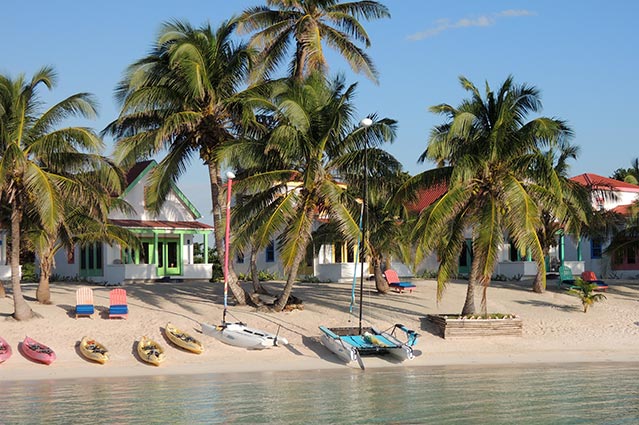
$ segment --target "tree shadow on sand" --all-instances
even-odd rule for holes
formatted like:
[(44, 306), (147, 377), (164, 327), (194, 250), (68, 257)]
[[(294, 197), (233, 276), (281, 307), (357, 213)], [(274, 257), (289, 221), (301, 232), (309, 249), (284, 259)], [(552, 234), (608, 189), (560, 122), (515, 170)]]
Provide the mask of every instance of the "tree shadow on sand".
[(572, 311), (581, 311), (581, 307), (576, 305), (562, 305), (551, 303), (546, 301), (534, 300), (528, 300), (524, 301), (515, 301), (518, 303), (524, 305), (530, 305), (535, 307), (546, 308), (550, 307), (551, 308), (569, 312)]

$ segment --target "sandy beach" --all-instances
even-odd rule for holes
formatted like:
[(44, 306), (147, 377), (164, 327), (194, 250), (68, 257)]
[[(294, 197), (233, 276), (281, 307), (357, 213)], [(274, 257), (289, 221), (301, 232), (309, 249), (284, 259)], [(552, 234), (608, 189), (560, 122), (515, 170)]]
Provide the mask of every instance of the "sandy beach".
[[(359, 306), (355, 306), (354, 315), (349, 314), (351, 283), (300, 283), (292, 293), (304, 301), (304, 309), (281, 313), (261, 312), (251, 307), (230, 306), (228, 320), (238, 320), (272, 333), (278, 332), (289, 341), (289, 345), (260, 351), (250, 351), (226, 345), (200, 332), (200, 322), (217, 323), (221, 321), (223, 305), (223, 285), (201, 281), (126, 284), (129, 308), (129, 319), (108, 319), (109, 287), (92, 286), (97, 311), (93, 317), (74, 318), (75, 292), (81, 283), (52, 283), (52, 305), (41, 305), (34, 302), (36, 284), (23, 286), (24, 295), (32, 309), (43, 317), (19, 323), (10, 316), (13, 311), (13, 301), (10, 296), (0, 300), (0, 333), (12, 346), (14, 355), (0, 366), (0, 378), (4, 380), (47, 379), (293, 370), (314, 370), (350, 367), (341, 362), (319, 342), (319, 326), (357, 326)], [(549, 281), (547, 293), (537, 295), (530, 290), (530, 281), (510, 282), (493, 282), (488, 294), (489, 312), (516, 313), (523, 321), (523, 337), (445, 339), (433, 334), (425, 319), (426, 314), (460, 313), (467, 283), (463, 281), (450, 283), (440, 304), (436, 303), (436, 282), (429, 280), (419, 280), (415, 291), (401, 294), (394, 292), (381, 296), (371, 289), (364, 290), (363, 315), (365, 324), (384, 329), (400, 322), (420, 333), (415, 360), (397, 364), (383, 357), (364, 357), (366, 368), (448, 365), (551, 363), (570, 362), (639, 362), (639, 281), (610, 280), (606, 300), (596, 304), (584, 315), (579, 299), (555, 289), (555, 282)], [(161, 332), (168, 321), (204, 342), (205, 353), (197, 355), (174, 348)], [(26, 334), (52, 348), (57, 352), (57, 361), (48, 366), (32, 362), (17, 349)], [(150, 366), (136, 357), (136, 343), (145, 334), (165, 346), (167, 361), (159, 367)], [(105, 366), (93, 363), (81, 357), (77, 344), (85, 334), (105, 344), (112, 358)], [(267, 283), (267, 287), (275, 293), (279, 292), (281, 283)]]

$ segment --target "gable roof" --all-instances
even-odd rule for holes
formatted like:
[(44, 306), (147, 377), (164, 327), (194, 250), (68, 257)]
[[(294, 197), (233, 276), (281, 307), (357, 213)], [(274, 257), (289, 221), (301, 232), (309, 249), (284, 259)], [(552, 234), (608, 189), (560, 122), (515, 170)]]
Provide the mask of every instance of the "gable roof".
[[(120, 196), (123, 197), (135, 187), (151, 170), (157, 166), (157, 162), (154, 160), (147, 160), (138, 162), (128, 170), (125, 177), (127, 186)], [(186, 207), (195, 219), (203, 217), (202, 215), (177, 186), (173, 183), (171, 183), (171, 188), (179, 199)]]
[(574, 181), (588, 187), (601, 190), (610, 190), (624, 192), (634, 192), (639, 193), (639, 186), (621, 181), (605, 177), (591, 173), (584, 173), (571, 178)]

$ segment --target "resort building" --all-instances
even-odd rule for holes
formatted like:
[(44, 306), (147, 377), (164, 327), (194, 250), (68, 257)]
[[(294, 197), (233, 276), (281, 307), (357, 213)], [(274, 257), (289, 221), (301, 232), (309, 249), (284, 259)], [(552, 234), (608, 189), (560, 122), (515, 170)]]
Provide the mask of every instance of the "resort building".
[[(548, 272), (556, 272), (561, 265), (569, 266), (575, 276), (586, 270), (590, 270), (603, 277), (613, 274), (621, 278), (635, 277), (639, 275), (639, 254), (632, 248), (612, 260), (602, 255), (610, 240), (592, 240), (585, 238), (577, 238), (571, 235), (557, 234), (557, 245), (552, 248), (546, 261)], [(592, 189), (592, 206), (598, 210), (609, 210), (626, 215), (631, 204), (639, 199), (639, 186), (590, 173), (574, 176), (572, 180)], [(520, 277), (536, 275), (537, 267), (530, 257), (522, 257), (512, 244), (505, 243), (499, 253), (499, 261), (495, 269), (495, 275), (512, 279)], [(417, 213), (436, 201), (447, 189), (444, 184), (420, 191), (417, 203), (411, 206), (411, 210)], [(458, 274), (467, 276), (470, 272), (471, 256), (471, 244), (470, 231), (468, 231), (465, 247), (460, 254)], [(430, 256), (421, 263), (417, 272), (437, 271), (438, 263), (435, 256)]]
[[(212, 236), (213, 226), (197, 221), (202, 216), (176, 185), (173, 186), (159, 214), (152, 214), (145, 206), (144, 196), (150, 171), (158, 164), (152, 160), (138, 163), (128, 171), (126, 178), (127, 186), (121, 196), (133, 208), (133, 212), (126, 214), (115, 210), (109, 216), (110, 222), (127, 229), (136, 234), (140, 240), (140, 249), (130, 249), (104, 243), (97, 243), (86, 246), (77, 246), (70, 252), (57, 252), (55, 259), (55, 266), (53, 273), (59, 276), (79, 277), (108, 284), (115, 284), (129, 281), (150, 281), (158, 279), (210, 279), (212, 270), (208, 257), (209, 236)], [(204, 242), (204, 262), (196, 265), (194, 257), (194, 237), (199, 236)]]

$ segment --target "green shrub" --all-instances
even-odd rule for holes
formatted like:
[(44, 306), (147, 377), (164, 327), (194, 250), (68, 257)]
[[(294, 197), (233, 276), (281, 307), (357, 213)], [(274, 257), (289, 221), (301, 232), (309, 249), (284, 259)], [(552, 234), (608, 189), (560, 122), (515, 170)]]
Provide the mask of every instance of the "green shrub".
[(22, 264), (22, 271), (21, 282), (39, 282), (39, 275), (36, 271), (35, 263), (26, 263)]

